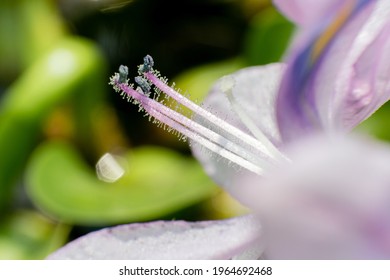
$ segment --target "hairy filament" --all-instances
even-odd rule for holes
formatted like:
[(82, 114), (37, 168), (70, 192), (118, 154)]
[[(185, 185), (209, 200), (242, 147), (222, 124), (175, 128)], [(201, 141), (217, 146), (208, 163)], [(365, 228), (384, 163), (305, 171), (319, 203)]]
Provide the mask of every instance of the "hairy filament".
[(170, 126), (179, 132), (201, 145), (205, 147), (211, 151), (228, 160), (242, 167), (259, 175), (263, 175), (263, 169), (260, 167), (228, 150), (224, 146), (220, 146), (219, 143), (215, 143), (195, 132), (173, 119), (168, 116), (163, 114), (155, 109), (148, 106), (149, 105), (144, 105), (145, 110), (152, 116), (158, 120)]
[(267, 156), (271, 159), (283, 160), (280, 157), (280, 151), (277, 155), (272, 151), (265, 145), (259, 141), (255, 138), (247, 134), (226, 122), (208, 111), (197, 105), (182, 95), (177, 92), (172, 88), (168, 86), (165, 82), (160, 80), (154, 73), (150, 72), (145, 72), (144, 74), (147, 79), (159, 89), (166, 94), (171, 97), (178, 102), (191, 110), (197, 115), (202, 117), (211, 123), (212, 123), (230, 135), (249, 145), (257, 150), (261, 153)]
[(145, 111), (151, 116), (168, 125), (179, 132), (195, 141), (221, 156), (249, 170), (259, 174), (263, 170), (258, 166), (262, 166), (264, 167), (268, 165), (265, 161), (249, 152), (242, 147), (209, 129), (184, 116), (152, 99), (127, 86), (127, 84), (119, 84), (115, 85), (129, 96), (138, 101)]

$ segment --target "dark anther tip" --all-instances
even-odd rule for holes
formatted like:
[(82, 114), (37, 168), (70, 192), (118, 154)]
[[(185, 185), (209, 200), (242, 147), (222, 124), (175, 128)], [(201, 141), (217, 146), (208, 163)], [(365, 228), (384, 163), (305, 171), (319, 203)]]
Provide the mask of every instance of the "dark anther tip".
[(151, 87), (148, 81), (144, 78), (140, 76), (135, 77), (134, 79), (137, 84), (142, 90), (145, 94), (149, 93), (151, 89)]
[(125, 83), (127, 81), (128, 73), (128, 67), (123, 65), (120, 65), (119, 70), (119, 83)]

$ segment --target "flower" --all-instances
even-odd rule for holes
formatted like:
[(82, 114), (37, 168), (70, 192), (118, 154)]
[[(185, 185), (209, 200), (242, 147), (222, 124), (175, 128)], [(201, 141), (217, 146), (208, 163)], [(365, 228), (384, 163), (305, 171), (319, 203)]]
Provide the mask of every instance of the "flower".
[[(72, 257), (111, 258), (232, 258), (236, 257), (301, 258), (390, 258), (390, 219), (388, 215), (390, 187), (390, 148), (371, 140), (341, 136), (369, 116), (388, 99), (390, 74), (389, 61), (390, 3), (386, 1), (350, 0), (339, 1), (275, 0), (278, 7), (300, 26), (287, 57), (287, 64), (275, 64), (244, 69), (218, 81), (201, 107), (181, 95), (154, 69), (154, 60), (147, 55), (135, 80), (137, 88), (129, 84), (127, 67), (122, 66), (110, 81), (115, 90), (137, 105), (157, 123), (168, 126), (191, 140), (192, 150), (210, 176), (239, 200), (253, 209), (257, 217), (246, 216), (224, 221), (191, 223), (177, 222), (159, 222), (108, 229), (87, 236), (70, 244), (51, 257), (56, 258)], [(162, 93), (194, 112), (192, 120), (163, 104)], [(257, 223), (259, 217), (262, 227)]]

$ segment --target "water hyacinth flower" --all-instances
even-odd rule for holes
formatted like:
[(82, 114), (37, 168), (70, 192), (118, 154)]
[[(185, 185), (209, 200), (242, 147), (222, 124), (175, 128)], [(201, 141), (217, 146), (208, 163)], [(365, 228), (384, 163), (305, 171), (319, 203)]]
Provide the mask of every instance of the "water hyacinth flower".
[[(210, 176), (240, 201), (253, 209), (256, 216), (245, 216), (228, 220), (193, 223), (177, 222), (158, 222), (117, 227), (90, 234), (71, 243), (53, 254), (50, 258), (138, 258), (142, 259), (241, 258), (307, 259), (314, 258), (341, 259), (390, 258), (390, 147), (371, 140), (340, 136), (364, 120), (388, 99), (390, 74), (389, 61), (390, 3), (386, 1), (350, 0), (339, 1), (277, 0), (276, 5), (299, 25), (300, 29), (289, 51), (286, 64), (275, 64), (244, 69), (218, 81), (201, 107), (178, 93), (153, 68), (153, 59), (148, 55), (139, 69), (140, 76), (135, 79), (136, 88), (129, 84), (126, 67), (121, 66), (119, 72), (112, 77), (110, 83), (127, 98), (158, 123), (168, 126), (191, 140), (191, 148)], [(192, 120), (165, 105), (161, 93), (192, 110)]]

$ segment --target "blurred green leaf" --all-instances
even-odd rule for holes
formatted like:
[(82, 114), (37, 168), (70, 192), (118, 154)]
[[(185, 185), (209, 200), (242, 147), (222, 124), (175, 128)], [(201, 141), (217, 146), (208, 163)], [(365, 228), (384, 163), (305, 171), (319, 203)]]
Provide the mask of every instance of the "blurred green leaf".
[[(64, 40), (25, 71), (22, 75), (5, 94), (2, 100), (0, 112), (0, 209), (8, 201), (12, 191), (12, 187), (21, 171), (30, 153), (36, 144), (41, 131), (42, 121), (60, 104), (73, 99), (74, 104), (80, 103), (84, 104), (83, 100), (90, 99), (90, 103), (102, 99), (101, 91), (88, 92), (88, 84), (92, 90), (96, 90), (96, 84), (102, 85), (101, 74), (104, 68), (104, 64), (100, 53), (93, 44), (86, 40), (75, 38), (69, 38)], [(83, 107), (85, 112), (89, 112), (90, 106)], [(91, 121), (91, 118), (80, 117), (80, 119)]]
[(282, 15), (277, 12), (275, 8), (271, 7), (266, 9), (257, 15), (252, 21), (244, 43), (244, 54), (245, 58), (250, 65), (262, 65), (279, 61), (284, 53), (287, 47), (294, 28), (293, 24), (285, 19)]
[(2, 0), (0, 3), (0, 67), (0, 80), (4, 80), (8, 81), (17, 76), (17, 74), (34, 62), (38, 57), (42, 55), (55, 45), (65, 35), (65, 28), (54, 2), (49, 0), (40, 0), (36, 1), (24, 0)]
[(77, 153), (70, 145), (63, 142), (49, 142), (36, 150), (28, 166), (26, 181), (29, 195), (37, 206), (56, 218), (69, 223), (99, 225), (154, 219), (166, 215), (200, 201), (210, 196), (216, 190), (213, 183), (204, 173), (200, 165), (193, 159), (184, 157), (170, 150), (154, 147), (145, 147), (135, 149), (126, 156), (129, 168), (124, 177), (112, 184), (102, 182), (98, 180), (95, 173), (85, 164)]
[(41, 215), (35, 212), (29, 211), (20, 211), (7, 217), (0, 225), (0, 259), (43, 259), (50, 253), (62, 246), (67, 240), (69, 231), (69, 227), (64, 225), (57, 225)]

